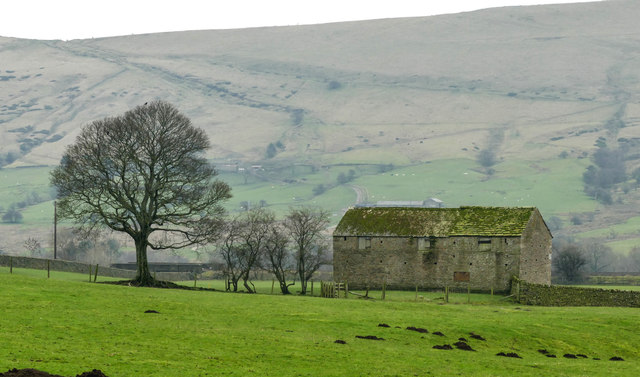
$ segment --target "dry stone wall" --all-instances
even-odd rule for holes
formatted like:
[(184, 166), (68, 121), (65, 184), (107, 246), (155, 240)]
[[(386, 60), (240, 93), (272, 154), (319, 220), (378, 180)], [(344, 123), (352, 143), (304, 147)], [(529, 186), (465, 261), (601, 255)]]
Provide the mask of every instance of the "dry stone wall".
[(514, 279), (511, 293), (517, 302), (527, 305), (554, 306), (597, 306), (620, 307), (640, 307), (640, 292), (623, 290), (591, 288), (567, 286), (552, 286), (541, 284), (530, 283), (519, 279)]
[[(11, 265), (15, 268), (23, 268), (45, 270), (49, 268), (53, 271), (61, 271), (88, 274), (90, 268), (95, 269), (95, 264), (91, 266), (88, 264), (70, 261), (24, 257), (0, 255), (0, 266), (7, 267)], [(125, 279), (133, 279), (135, 276), (135, 271), (111, 268), (104, 266), (99, 266), (98, 271), (98, 275)], [(193, 280), (192, 274), (184, 272), (178, 273), (173, 272), (165, 273), (158, 272), (155, 277), (160, 280), (177, 281)]]

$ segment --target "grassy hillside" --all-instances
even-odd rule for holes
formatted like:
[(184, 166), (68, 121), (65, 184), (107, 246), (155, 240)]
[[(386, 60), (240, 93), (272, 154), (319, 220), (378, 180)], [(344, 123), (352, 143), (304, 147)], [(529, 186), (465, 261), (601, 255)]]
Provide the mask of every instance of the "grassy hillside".
[[(96, 368), (111, 377), (142, 375), (148, 376), (245, 375), (283, 376), (304, 375), (324, 376), (355, 375), (463, 375), (582, 376), (634, 375), (639, 374), (636, 325), (639, 320), (637, 310), (629, 308), (566, 308), (522, 307), (508, 303), (477, 305), (442, 305), (426, 302), (339, 300), (292, 296), (253, 295), (132, 288), (8, 274), (7, 268), (0, 268), (0, 299), (4, 304), (0, 324), (1, 328), (0, 371), (12, 368), (36, 368), (63, 375), (73, 375)], [(464, 336), (474, 351), (432, 349), (433, 345), (452, 344)], [(522, 359), (496, 356), (499, 352), (516, 352)], [(427, 329), (430, 333), (424, 334), (406, 330), (410, 326)], [(381, 337), (384, 341), (357, 339), (356, 335)], [(575, 359), (563, 358), (565, 353), (586, 355)], [(558, 358), (544, 357), (538, 349), (547, 350)], [(471, 339), (470, 332), (481, 335), (486, 341)], [(608, 361), (613, 356), (622, 357), (625, 361)], [(146, 314), (146, 310), (156, 310), (157, 314)], [(389, 328), (377, 327), (382, 323), (389, 324)], [(347, 344), (333, 343), (343, 339)], [(445, 336), (433, 335), (438, 330)]]
[(280, 157), (301, 161), (329, 161), (337, 159), (353, 162), (370, 157), (356, 152), (377, 149), (377, 161), (390, 159), (399, 162), (474, 157), (473, 145), (484, 147), (490, 130), (503, 130), (506, 137), (499, 154), (537, 160), (566, 150), (589, 151), (598, 135), (550, 140), (574, 131), (600, 129), (612, 117), (619, 116), (631, 130), (636, 128), (640, 108), (637, 101), (640, 51), (633, 37), (638, 31), (635, 15), (640, 9), (636, 1), (625, 0), (582, 4), (503, 8), (452, 15), (305, 26), (169, 33), (70, 41), (43, 41), (0, 38), (2, 92), (0, 96), (0, 153), (15, 165), (57, 164), (64, 146), (72, 141), (82, 123), (118, 113), (157, 97), (177, 104), (197, 125), (206, 129), (213, 141), (212, 158), (253, 161), (261, 159), (269, 142), (281, 141), (287, 149)]
[[(22, 226), (0, 224), (0, 248), (18, 253), (25, 236), (40, 233), (41, 242), (49, 243), (52, 205), (46, 183), (48, 170), (59, 162), (65, 146), (72, 142), (82, 125), (157, 98), (172, 102), (208, 134), (213, 144), (208, 156), (220, 167), (228, 165), (244, 168), (246, 173), (225, 172), (222, 177), (234, 186), (229, 210), (237, 210), (242, 202), (265, 203), (281, 214), (292, 204), (322, 205), (337, 217), (364, 194), (367, 200), (420, 200), (436, 196), (449, 205), (532, 205), (541, 208), (545, 218), (557, 217), (563, 224), (553, 234), (605, 241), (622, 254), (640, 243), (640, 236), (635, 229), (640, 202), (636, 182), (631, 178), (612, 189), (613, 203), (605, 207), (583, 193), (581, 178), (600, 142), (612, 148), (629, 147), (624, 164), (629, 173), (640, 166), (640, 90), (640, 49), (637, 45), (639, 2), (627, 0), (577, 4), (500, 8), (450, 15), (301, 26), (232, 30), (165, 33), (69, 41), (24, 40), (0, 37), (0, 167), (0, 205), (5, 209), (36, 194), (40, 197), (21, 208), (25, 220)], [(491, 151), (496, 159), (490, 171), (477, 163), (482, 151)], [(354, 169), (355, 179), (347, 185), (336, 186), (337, 174)], [(280, 145), (274, 158), (265, 158), (269, 143)], [(311, 192), (321, 183), (327, 190), (318, 196)]]

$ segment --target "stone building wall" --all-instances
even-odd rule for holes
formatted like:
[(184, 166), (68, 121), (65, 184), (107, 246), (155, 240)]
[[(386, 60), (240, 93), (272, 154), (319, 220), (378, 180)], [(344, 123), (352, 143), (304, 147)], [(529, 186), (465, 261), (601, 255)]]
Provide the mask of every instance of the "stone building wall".
[(523, 251), (520, 263), (520, 268), (518, 276), (521, 279), (533, 283), (551, 285), (551, 264), (552, 240), (547, 227), (542, 217), (536, 209), (531, 217), (522, 237), (522, 243), (521, 247)]
[(505, 291), (509, 289), (511, 277), (518, 273), (520, 257), (520, 239), (516, 237), (494, 237), (490, 238), (474, 237), (460, 237), (420, 239), (416, 237), (370, 237), (365, 248), (360, 247), (365, 237), (337, 236), (334, 240), (334, 280), (349, 282), (350, 287), (361, 288), (368, 286), (373, 289), (378, 288), (385, 282), (390, 289), (414, 289), (416, 285), (420, 288), (440, 288), (444, 286), (466, 288), (469, 283), (473, 290), (487, 290)]

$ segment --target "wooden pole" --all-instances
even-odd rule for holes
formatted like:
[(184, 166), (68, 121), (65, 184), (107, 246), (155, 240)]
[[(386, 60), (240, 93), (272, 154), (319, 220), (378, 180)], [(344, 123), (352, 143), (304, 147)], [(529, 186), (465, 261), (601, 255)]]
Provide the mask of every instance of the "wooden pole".
[(197, 283), (197, 274), (194, 270), (194, 288), (196, 287)]
[(467, 303), (470, 303), (470, 282), (468, 282), (467, 291)]
[(50, 260), (47, 260), (47, 278), (50, 278)]
[(386, 296), (386, 278), (383, 282), (382, 291), (381, 299), (384, 300), (385, 300)]
[(10, 274), (12, 274), (13, 267), (13, 263), (12, 256), (10, 256)]
[(416, 285), (415, 290), (415, 300), (417, 303), (418, 297), (418, 285)]
[(445, 286), (445, 302), (448, 303), (449, 301), (449, 287), (447, 286)]
[(57, 203), (58, 202), (54, 201), (54, 246), (54, 260), (57, 259)]
[(314, 294), (314, 283), (315, 282), (311, 281), (311, 296), (315, 295)]
[(97, 281), (98, 271), (99, 266), (97, 263), (96, 266), (93, 282), (95, 283)]
[(274, 292), (274, 289), (275, 281), (273, 278), (272, 281), (271, 294), (275, 293)]
[(93, 273), (92, 265), (89, 265), (89, 282), (93, 281), (92, 280), (92, 271)]

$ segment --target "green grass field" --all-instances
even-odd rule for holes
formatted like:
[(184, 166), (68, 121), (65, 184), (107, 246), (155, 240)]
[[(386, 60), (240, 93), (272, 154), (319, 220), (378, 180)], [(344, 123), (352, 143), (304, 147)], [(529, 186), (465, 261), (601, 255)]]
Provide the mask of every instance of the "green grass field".
[[(426, 375), (445, 376), (460, 375), (491, 376), (631, 376), (640, 374), (637, 325), (640, 314), (635, 308), (557, 308), (517, 306), (507, 301), (478, 304), (444, 304), (435, 301), (338, 299), (261, 294), (253, 295), (218, 292), (151, 289), (82, 282), (82, 278), (46, 279), (41, 271), (9, 274), (7, 268), (0, 268), (0, 300), (3, 304), (0, 310), (0, 371), (16, 368), (35, 368), (69, 377), (96, 368), (111, 377), (149, 376), (193, 376), (220, 375), (243, 376), (387, 376)], [(474, 351), (432, 349), (433, 345), (452, 344), (464, 336)], [(431, 333), (423, 334), (406, 330), (408, 326), (427, 328)], [(499, 352), (516, 352), (522, 359), (495, 356)], [(583, 354), (588, 358), (569, 359), (562, 357), (564, 353)], [(538, 349), (545, 349), (559, 357), (549, 358), (539, 353)], [(380, 342), (357, 337), (372, 335), (386, 339)], [(471, 332), (482, 335), (487, 341), (470, 339)], [(625, 361), (608, 361), (613, 356), (623, 357)], [(160, 314), (146, 314), (145, 310), (155, 310)], [(435, 331), (443, 332), (444, 337), (433, 335)], [(389, 324), (389, 328), (377, 327), (382, 323)], [(333, 343), (340, 338), (347, 344)]]

